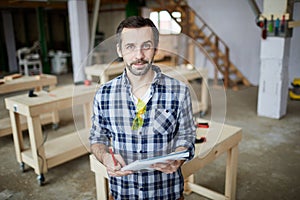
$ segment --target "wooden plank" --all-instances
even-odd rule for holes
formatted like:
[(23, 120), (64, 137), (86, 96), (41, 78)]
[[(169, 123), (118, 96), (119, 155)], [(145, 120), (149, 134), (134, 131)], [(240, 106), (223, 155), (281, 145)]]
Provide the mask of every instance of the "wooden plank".
[(90, 66), (85, 67), (85, 74), (86, 74), (88, 79), (91, 80), (92, 80), (92, 76), (95, 76), (100, 77), (101, 84), (102, 83), (104, 83), (108, 81), (109, 80), (109, 76), (117, 75), (121, 74), (124, 70), (124, 64), (122, 61), (121, 63), (103, 64), (97, 64)]
[(288, 28), (292, 28), (299, 27), (300, 25), (300, 21), (291, 21), (289, 22), (288, 23)]
[(209, 88), (208, 83), (208, 70), (206, 69), (207, 70), (202, 70), (201, 73), (202, 78), (201, 91), (201, 107), (202, 105), (201, 110), (202, 111), (206, 113), (208, 108), (208, 86)]
[(208, 199), (219, 200), (228, 200), (228, 198), (227, 198), (223, 195), (211, 190), (199, 185), (191, 183), (188, 183), (188, 187), (194, 192), (201, 195), (210, 198)]
[(11, 74), (13, 75), (4, 76), (4, 78), (2, 78), (6, 81), (9, 81), (15, 79), (23, 77), (22, 76), (22, 74)]
[(192, 100), (192, 106), (193, 114), (198, 113), (204, 109), (204, 105), (198, 101), (196, 100)]
[(29, 132), (29, 136), (32, 156), (34, 163), (33, 162), (35, 173), (39, 175), (47, 172), (46, 158), (43, 143), (43, 137), (41, 128), (41, 124), (39, 116), (35, 116), (33, 117), (27, 117), (28, 128)]
[(108, 176), (106, 168), (101, 162), (100, 163), (92, 153), (90, 156), (91, 171), (92, 171), (99, 174), (104, 177), (107, 178), (108, 178)]
[(83, 105), (84, 113), (83, 111), (84, 115), (84, 121), (85, 127), (91, 127), (92, 125), (91, 117), (92, 115), (92, 106), (93, 102), (92, 101), (89, 103), (87, 103)]
[(11, 110), (9, 111), (12, 127), (14, 142), (14, 144), (17, 161), (20, 163), (22, 162), (21, 152), (24, 148), (23, 138), (22, 133), (20, 122), (20, 115), (16, 113)]
[(227, 157), (226, 172), (225, 193), (225, 196), (229, 198), (231, 200), (235, 200), (236, 194), (236, 184), (237, 174), (238, 156), (238, 147), (237, 145), (229, 150), (228, 151)]
[[(84, 155), (88, 153), (88, 151), (87, 147), (89, 147), (89, 144), (84, 144), (76, 131), (75, 133), (70, 133), (66, 135), (59, 137), (56, 138), (46, 142), (44, 146), (45, 148), (47, 163), (48, 168), (52, 168), (53, 167), (71, 160), (80, 156)], [(84, 129), (83, 132), (88, 133), (90, 129)]]
[(6, 104), (6, 108), (10, 110), (14, 110), (16, 112), (26, 116), (34, 116), (39, 115), (44, 113), (48, 113), (62, 109), (70, 107), (73, 105), (77, 105), (85, 103), (91, 102), (97, 89), (96, 83), (89, 86), (81, 85), (78, 86), (70, 85), (55, 88), (54, 90), (50, 92), (43, 91), (35, 93), (39, 96), (33, 98), (29, 98), (27, 94), (10, 97), (5, 99)]
[(185, 82), (193, 80), (200, 78), (201, 78), (201, 74), (200, 76), (201, 70), (200, 73), (195, 69), (176, 68), (174, 70), (170, 70), (165, 72), (163, 72), (167, 75), (181, 81)]
[(97, 199), (97, 200), (101, 200), (109, 198), (108, 197), (108, 176), (106, 168), (103, 164), (99, 162), (93, 154), (91, 154), (90, 157), (90, 162), (91, 172), (92, 170), (95, 174), (96, 187)]
[[(88, 149), (86, 148), (90, 145), (86, 143), (83, 143), (77, 132), (73, 132), (63, 136), (55, 138), (51, 140), (45, 142), (44, 147), (46, 163), (44, 164), (48, 167), (46, 168), (51, 168), (60, 164), (64, 163), (80, 156), (84, 155), (88, 153)], [(36, 165), (33, 158), (33, 154), (31, 149), (26, 149), (26, 150), (22, 152), (22, 158), (25, 163), (34, 168)], [(80, 132), (88, 133), (89, 129), (82, 129), (84, 130), (80, 130)]]
[[(5, 118), (0, 119), (0, 137), (12, 134), (13, 130), (12, 132), (11, 122), (9, 117)], [(58, 121), (57, 119), (53, 120), (52, 115), (52, 113), (46, 113), (42, 115), (41, 116), (41, 124), (44, 125), (54, 122), (52, 123), (58, 123)], [(20, 129), (23, 131), (28, 129), (26, 118), (24, 116), (20, 116)], [(57, 113), (56, 111), (55, 114)]]
[(285, 20), (289, 20), (290, 18), (290, 14), (288, 13), (283, 13), (283, 14), (281, 13), (263, 13), (259, 18), (259, 20), (263, 20), (262, 21), (266, 18), (269, 22), (272, 18), (271, 14), (272, 16), (273, 14), (273, 19), (276, 20), (278, 18), (281, 20), (283, 16), (284, 15), (285, 15)]
[(22, 161), (28, 165), (29, 166), (33, 168), (37, 167), (36, 166), (35, 162), (32, 156), (32, 152), (30, 148), (27, 149), (21, 152), (22, 157)]
[(5, 81), (5, 83), (0, 85), (0, 94), (10, 93), (13, 92), (31, 89), (36, 88), (40, 88), (46, 86), (50, 86), (52, 89), (57, 83), (57, 77), (53, 75), (49, 75), (43, 74), (44, 75), (30, 76), (23, 76), (20, 78)]
[(192, 193), (193, 192), (192, 189), (193, 188), (191, 188), (189, 183), (194, 183), (194, 175), (190, 175), (190, 176), (184, 179), (184, 194), (187, 194), (188, 195)]
[(108, 195), (109, 193), (108, 188), (109, 190), (108, 186), (109, 188), (108, 184), (108, 180), (104, 178), (97, 173), (96, 174), (95, 178), (96, 184), (97, 200), (101, 200), (108, 199)]

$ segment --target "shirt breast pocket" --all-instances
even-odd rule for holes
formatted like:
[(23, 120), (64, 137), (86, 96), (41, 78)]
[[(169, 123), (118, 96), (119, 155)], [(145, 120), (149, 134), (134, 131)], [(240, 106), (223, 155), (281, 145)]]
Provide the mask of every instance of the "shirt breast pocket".
[(154, 116), (153, 129), (154, 134), (167, 135), (172, 137), (173, 134), (169, 134), (174, 132), (176, 128), (176, 116), (177, 114), (175, 110), (171, 109), (156, 109)]

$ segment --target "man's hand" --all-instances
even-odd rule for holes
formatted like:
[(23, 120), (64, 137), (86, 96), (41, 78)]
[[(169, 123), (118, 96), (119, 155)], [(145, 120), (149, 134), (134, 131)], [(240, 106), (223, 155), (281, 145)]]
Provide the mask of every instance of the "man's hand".
[(121, 168), (127, 164), (125, 162), (121, 155), (117, 154), (114, 155), (117, 162), (117, 163), (116, 167), (112, 156), (109, 152), (108, 154), (108, 148), (106, 145), (102, 144), (92, 144), (91, 146), (91, 150), (92, 152), (99, 161), (105, 166), (106, 166), (107, 171), (110, 176), (124, 176), (134, 173), (131, 171), (120, 171)]
[[(184, 160), (170, 160), (165, 163), (157, 163), (152, 165), (153, 168), (164, 173), (166, 173), (168, 174), (176, 172), (181, 165), (186, 161)], [(182, 151), (186, 150), (186, 148), (184, 147), (177, 147), (175, 151), (175, 152)]]
[(114, 155), (117, 162), (117, 163), (116, 167), (115, 164), (111, 154), (107, 152), (108, 153), (104, 153), (102, 157), (102, 163), (106, 166), (108, 174), (111, 176), (124, 176), (134, 173), (131, 171), (121, 171), (120, 169), (126, 165), (126, 164), (124, 160), (121, 155), (117, 154)]
[(152, 169), (153, 168), (164, 173), (168, 174), (176, 172), (180, 166), (184, 163), (184, 160), (171, 160), (164, 163), (157, 163), (152, 165)]

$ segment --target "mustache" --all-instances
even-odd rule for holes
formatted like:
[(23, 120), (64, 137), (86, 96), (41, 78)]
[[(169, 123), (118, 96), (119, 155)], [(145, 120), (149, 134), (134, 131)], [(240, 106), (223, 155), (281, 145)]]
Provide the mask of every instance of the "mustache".
[(147, 64), (150, 62), (148, 60), (140, 59), (138, 60), (137, 60), (131, 63), (131, 65), (136, 64)]

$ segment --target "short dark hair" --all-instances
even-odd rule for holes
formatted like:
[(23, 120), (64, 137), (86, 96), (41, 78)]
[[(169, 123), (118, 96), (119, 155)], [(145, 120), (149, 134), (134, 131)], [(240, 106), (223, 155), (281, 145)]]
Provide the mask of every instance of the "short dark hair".
[(119, 25), (116, 32), (117, 34), (118, 42), (121, 48), (121, 33), (124, 28), (134, 28), (151, 27), (152, 29), (153, 34), (154, 38), (154, 48), (156, 49), (158, 45), (159, 39), (159, 32), (157, 28), (153, 22), (148, 18), (144, 18), (140, 16), (131, 16), (122, 21)]

